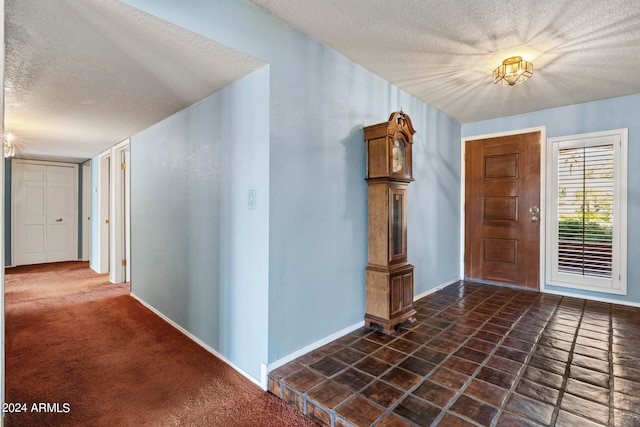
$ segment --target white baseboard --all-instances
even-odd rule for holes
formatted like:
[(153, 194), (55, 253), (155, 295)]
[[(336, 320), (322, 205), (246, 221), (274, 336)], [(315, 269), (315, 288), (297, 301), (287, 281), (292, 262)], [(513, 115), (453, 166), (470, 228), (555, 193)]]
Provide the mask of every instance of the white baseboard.
[(170, 319), (156, 309), (134, 294), (132, 292), (130, 295), (144, 306), (150, 310), (183, 334), (200, 346), (227, 364), (249, 380), (260, 387), (265, 391), (267, 385), (266, 381), (263, 383), (236, 365), (221, 354), (198, 338)]
[[(364, 320), (343, 329), (323, 338), (300, 349), (270, 364), (261, 363), (261, 377), (259, 381), (227, 359), (215, 350), (197, 338), (153, 307), (132, 293), (131, 296), (199, 345), (219, 358), (260, 387), (264, 390), (268, 390), (268, 373), (290, 362), (303, 355), (308, 353), (350, 333), (359, 328), (364, 326)], [(414, 297), (414, 301), (444, 288), (459, 281), (459, 278), (431, 289), (426, 292)]]

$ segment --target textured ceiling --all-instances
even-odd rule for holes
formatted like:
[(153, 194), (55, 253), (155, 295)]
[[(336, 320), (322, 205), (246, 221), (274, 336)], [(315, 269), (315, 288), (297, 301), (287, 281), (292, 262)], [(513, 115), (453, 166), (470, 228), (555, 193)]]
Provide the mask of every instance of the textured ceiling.
[[(538, 0), (534, 1), (462, 0), (250, 0), (256, 4), (306, 34), (339, 52), (376, 74), (462, 123), (477, 121), (589, 101), (640, 93), (640, 79), (634, 78), (632, 72), (640, 69), (640, 0)], [(529, 81), (511, 88), (492, 84), (492, 72), (505, 58), (519, 54), (534, 63), (534, 75)]]
[(257, 60), (113, 0), (72, 1), (56, 0), (5, 0), (5, 34), (6, 56), (5, 79), (5, 130), (17, 137), (17, 157), (79, 161), (86, 159), (223, 88), (234, 81), (264, 65)]
[[(548, 0), (503, 2), (495, 0), (252, 0), (255, 4), (462, 123), (511, 115), (640, 92), (640, 81), (631, 72), (640, 69), (640, 0)], [(65, 0), (5, 0), (6, 69), (5, 74), (5, 130), (17, 135), (17, 157), (81, 161), (204, 98), (263, 65), (259, 61), (114, 0), (69, 1)], [(529, 81), (511, 88), (492, 85), (491, 72), (504, 58), (518, 54), (534, 62), (534, 75)]]

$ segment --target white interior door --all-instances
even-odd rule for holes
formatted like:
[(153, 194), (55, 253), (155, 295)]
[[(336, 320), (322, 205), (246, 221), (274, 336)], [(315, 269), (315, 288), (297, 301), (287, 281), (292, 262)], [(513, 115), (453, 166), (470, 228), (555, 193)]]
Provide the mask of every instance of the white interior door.
[(13, 231), (13, 264), (18, 265), (42, 263), (46, 262), (46, 228), (47, 224), (46, 201), (46, 168), (41, 165), (26, 164), (16, 161), (13, 168), (13, 206), (14, 210)]
[(100, 156), (99, 169), (99, 185), (98, 190), (99, 216), (98, 251), (99, 267), (97, 272), (102, 274), (110, 271), (111, 235), (110, 230), (111, 194), (111, 149)]
[(46, 166), (47, 176), (47, 223), (46, 232), (47, 262), (56, 262), (77, 259), (77, 254), (75, 250), (77, 241), (77, 229), (76, 225), (77, 211), (77, 191), (74, 187), (77, 169), (68, 167)]
[(123, 154), (124, 158), (124, 162), (126, 166), (123, 170), (124, 177), (123, 178), (123, 192), (124, 214), (123, 218), (124, 224), (124, 236), (125, 266), (125, 281), (130, 283), (130, 273), (131, 259), (130, 255), (131, 251), (130, 238), (130, 167), (129, 169), (130, 161), (130, 151), (126, 150)]
[(130, 250), (128, 229), (129, 227), (129, 214), (128, 210), (129, 198), (129, 166), (128, 162), (129, 154), (129, 141), (128, 139), (112, 147), (111, 155), (111, 175), (112, 179), (111, 194), (111, 226), (110, 233), (111, 237), (110, 260), (110, 281), (114, 283), (120, 283), (129, 281), (128, 274), (130, 270), (130, 266), (128, 255)]
[(91, 168), (91, 161), (87, 161), (82, 166), (82, 190), (83, 194), (82, 199), (83, 203), (82, 204), (82, 260), (87, 261), (91, 259), (91, 235), (92, 231), (91, 224), (91, 207), (92, 191)]
[(13, 240), (13, 265), (20, 265), (73, 260), (77, 259), (77, 165), (16, 160), (13, 175), (13, 211), (14, 215)]

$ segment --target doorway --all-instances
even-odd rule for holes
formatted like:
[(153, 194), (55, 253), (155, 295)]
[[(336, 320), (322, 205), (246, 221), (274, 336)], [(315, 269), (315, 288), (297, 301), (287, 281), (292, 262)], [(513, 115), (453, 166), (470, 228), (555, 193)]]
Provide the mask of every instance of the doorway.
[(81, 216), (82, 232), (82, 249), (81, 253), (82, 255), (81, 259), (84, 261), (89, 261), (91, 257), (91, 202), (92, 196), (91, 173), (91, 161), (89, 160), (82, 164), (82, 212)]
[(111, 176), (112, 180), (111, 197), (111, 220), (110, 239), (112, 243), (110, 250), (110, 281), (114, 283), (130, 282), (130, 276), (130, 160), (129, 138), (113, 147), (111, 151)]
[(98, 221), (98, 267), (97, 272), (101, 274), (109, 272), (110, 260), (110, 214), (111, 206), (110, 202), (111, 180), (111, 150), (107, 150), (100, 155), (98, 167), (99, 172), (98, 199), (98, 212), (99, 216)]
[(533, 289), (540, 289), (541, 248), (543, 248), (543, 205), (541, 173), (544, 128), (507, 134), (465, 138), (463, 142), (463, 169), (464, 173), (463, 210), (464, 223), (463, 236), (463, 273), (465, 279), (516, 286)]
[(17, 159), (13, 164), (12, 175), (13, 238), (13, 266), (65, 261), (77, 260), (77, 213), (78, 207), (77, 184), (78, 168), (77, 164), (24, 160)]

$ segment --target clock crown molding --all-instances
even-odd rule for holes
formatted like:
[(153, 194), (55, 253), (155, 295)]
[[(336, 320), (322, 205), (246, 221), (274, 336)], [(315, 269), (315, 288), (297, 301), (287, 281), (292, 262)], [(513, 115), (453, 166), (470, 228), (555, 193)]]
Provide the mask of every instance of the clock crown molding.
[(394, 137), (399, 130), (404, 134), (407, 141), (412, 144), (413, 140), (412, 137), (416, 132), (412, 125), (410, 117), (402, 111), (391, 113), (388, 121), (363, 127), (365, 135), (365, 140), (384, 137)]
[(409, 143), (413, 143), (412, 137), (416, 132), (412, 124), (410, 117), (401, 110), (397, 112), (391, 113), (388, 122), (388, 135), (393, 136), (398, 130), (404, 131), (405, 134)]

